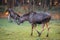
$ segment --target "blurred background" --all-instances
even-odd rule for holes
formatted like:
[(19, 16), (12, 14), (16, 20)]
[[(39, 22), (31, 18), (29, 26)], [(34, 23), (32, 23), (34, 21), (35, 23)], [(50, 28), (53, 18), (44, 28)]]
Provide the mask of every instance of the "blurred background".
[(40, 12), (41, 11), (46, 11), (50, 12), (53, 18), (54, 19), (58, 19), (59, 21), (60, 17), (60, 0), (0, 0), (0, 18), (4, 16), (1, 15), (4, 15), (5, 17), (4, 11), (9, 8), (15, 9), (14, 10), (15, 12), (22, 13), (22, 14), (25, 13), (29, 12), (33, 10), (34, 11)]

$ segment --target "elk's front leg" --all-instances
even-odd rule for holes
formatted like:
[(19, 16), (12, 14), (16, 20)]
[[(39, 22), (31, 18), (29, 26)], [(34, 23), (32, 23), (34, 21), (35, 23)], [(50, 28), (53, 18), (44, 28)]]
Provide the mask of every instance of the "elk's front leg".
[(8, 16), (8, 22), (12, 22), (12, 20), (10, 14)]

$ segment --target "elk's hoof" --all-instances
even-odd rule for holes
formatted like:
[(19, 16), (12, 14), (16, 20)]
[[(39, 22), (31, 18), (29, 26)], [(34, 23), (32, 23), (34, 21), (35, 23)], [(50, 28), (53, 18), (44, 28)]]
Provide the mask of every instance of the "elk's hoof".
[(41, 34), (41, 33), (37, 31), (39, 38)]
[(48, 35), (47, 33), (46, 37), (50, 36)]
[(41, 33), (38, 33), (38, 37), (42, 36), (41, 35)]
[(31, 32), (31, 37), (33, 35)]

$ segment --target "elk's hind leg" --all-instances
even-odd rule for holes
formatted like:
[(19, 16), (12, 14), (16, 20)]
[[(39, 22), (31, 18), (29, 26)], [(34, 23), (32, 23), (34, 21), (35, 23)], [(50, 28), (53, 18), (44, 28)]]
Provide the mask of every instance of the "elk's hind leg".
[(49, 29), (51, 28), (48, 27), (48, 23), (46, 23), (46, 27), (48, 31), (48, 32), (46, 36), (47, 38), (49, 35)]
[(45, 24), (42, 24), (42, 29), (40, 35), (39, 33), (39, 37), (44, 30), (44, 28)]
[(42, 24), (42, 28), (41, 32), (37, 31), (39, 37), (41, 35), (44, 30), (44, 28), (45, 24)]

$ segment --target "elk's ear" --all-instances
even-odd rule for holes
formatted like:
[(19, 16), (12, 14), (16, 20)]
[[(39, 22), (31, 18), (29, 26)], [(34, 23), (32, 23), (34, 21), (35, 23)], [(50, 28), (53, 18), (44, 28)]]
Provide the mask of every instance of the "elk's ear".
[(10, 13), (8, 12), (4, 13), (7, 15)]
[(3, 12), (6, 16), (8, 14), (8, 10), (7, 9)]

